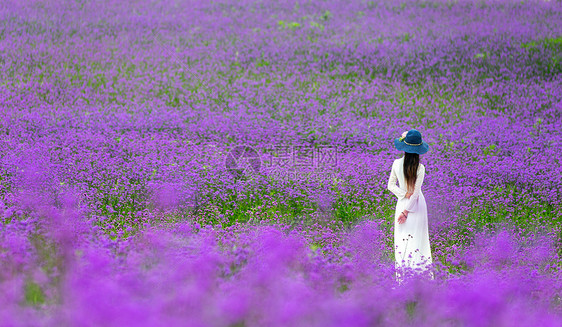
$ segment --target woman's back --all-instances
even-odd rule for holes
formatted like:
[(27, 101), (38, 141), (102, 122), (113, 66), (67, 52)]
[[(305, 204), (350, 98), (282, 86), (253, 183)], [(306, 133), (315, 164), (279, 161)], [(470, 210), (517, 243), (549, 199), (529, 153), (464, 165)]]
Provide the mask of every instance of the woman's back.
[[(400, 157), (402, 158), (395, 159), (393, 163), (393, 169), (395, 170), (399, 184), (399, 187), (404, 190), (407, 190), (407, 185), (403, 169), (404, 163), (404, 157)], [(419, 178), (421, 171), (425, 171), (425, 167), (423, 164), (419, 163), (417, 173)], [(420, 191), (421, 193), (421, 188)]]

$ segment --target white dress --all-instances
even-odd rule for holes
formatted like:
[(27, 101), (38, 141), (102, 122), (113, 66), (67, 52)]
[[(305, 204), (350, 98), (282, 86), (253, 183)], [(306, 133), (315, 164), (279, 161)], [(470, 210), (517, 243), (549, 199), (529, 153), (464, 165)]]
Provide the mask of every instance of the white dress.
[[(397, 268), (405, 267), (426, 269), (432, 262), (428, 228), (428, 218), (426, 202), (421, 187), (423, 183), (425, 175), (425, 166), (420, 163), (418, 167), (417, 176), (414, 191), (409, 199), (405, 197), (407, 188), (406, 182), (403, 170), (404, 157), (394, 160), (390, 176), (388, 182), (388, 189), (398, 197), (396, 207), (394, 221), (394, 234), (395, 262)], [(408, 210), (408, 215), (406, 221), (402, 224), (398, 224), (398, 218), (403, 210)], [(399, 272), (397, 272), (398, 281), (401, 281)], [(397, 179), (400, 186), (396, 186)], [(432, 272), (430, 277), (433, 278)]]

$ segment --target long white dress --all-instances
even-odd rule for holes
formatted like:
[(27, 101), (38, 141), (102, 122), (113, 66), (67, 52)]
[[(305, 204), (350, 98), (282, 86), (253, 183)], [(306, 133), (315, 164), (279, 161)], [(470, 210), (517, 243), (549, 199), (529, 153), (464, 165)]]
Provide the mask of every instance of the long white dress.
[[(390, 176), (388, 182), (388, 189), (398, 197), (396, 207), (394, 221), (394, 232), (395, 262), (397, 268), (409, 267), (409, 268), (425, 270), (432, 262), (431, 250), (429, 241), (427, 208), (425, 198), (421, 189), (425, 175), (425, 166), (420, 163), (418, 167), (417, 176), (414, 191), (409, 199), (405, 197), (407, 188), (406, 182), (403, 170), (404, 157), (394, 160)], [(398, 218), (403, 210), (408, 210), (408, 215), (406, 221), (402, 224), (398, 224)], [(400, 275), (397, 271), (397, 281), (402, 282)], [(399, 187), (395, 185), (398, 179)], [(433, 272), (430, 277), (433, 279)]]

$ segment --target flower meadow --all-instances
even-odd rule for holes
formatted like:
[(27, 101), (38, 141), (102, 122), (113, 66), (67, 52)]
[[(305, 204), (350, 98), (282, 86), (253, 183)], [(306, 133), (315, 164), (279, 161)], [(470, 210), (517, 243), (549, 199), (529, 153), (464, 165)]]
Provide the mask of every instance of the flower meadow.
[[(562, 321), (562, 167), (562, 8), (559, 1), (342, 0), (278, 1), (30, 1), (0, 3), (0, 326), (559, 326)], [(433, 275), (410, 273), (403, 284), (396, 283), (393, 246), (393, 218), (396, 200), (386, 188), (393, 160), (401, 156), (391, 142), (411, 127), (420, 131), (431, 149), (419, 159), (427, 168), (423, 188), (428, 208)]]

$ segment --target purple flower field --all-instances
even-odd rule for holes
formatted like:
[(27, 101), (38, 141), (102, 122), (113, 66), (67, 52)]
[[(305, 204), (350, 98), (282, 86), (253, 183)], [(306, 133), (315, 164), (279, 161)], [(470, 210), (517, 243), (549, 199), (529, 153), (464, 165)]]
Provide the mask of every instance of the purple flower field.
[[(215, 1), (1, 1), (0, 7), (0, 326), (558, 326), (562, 325), (562, 9), (560, 1), (405, 0)], [(403, 154), (394, 148), (393, 139), (415, 127), (431, 147), (420, 159), (427, 168), (423, 187), (428, 209), (430, 239), (433, 257), (432, 276), (412, 273), (403, 284), (396, 283), (393, 246), (394, 195), (386, 189), (392, 162)]]

